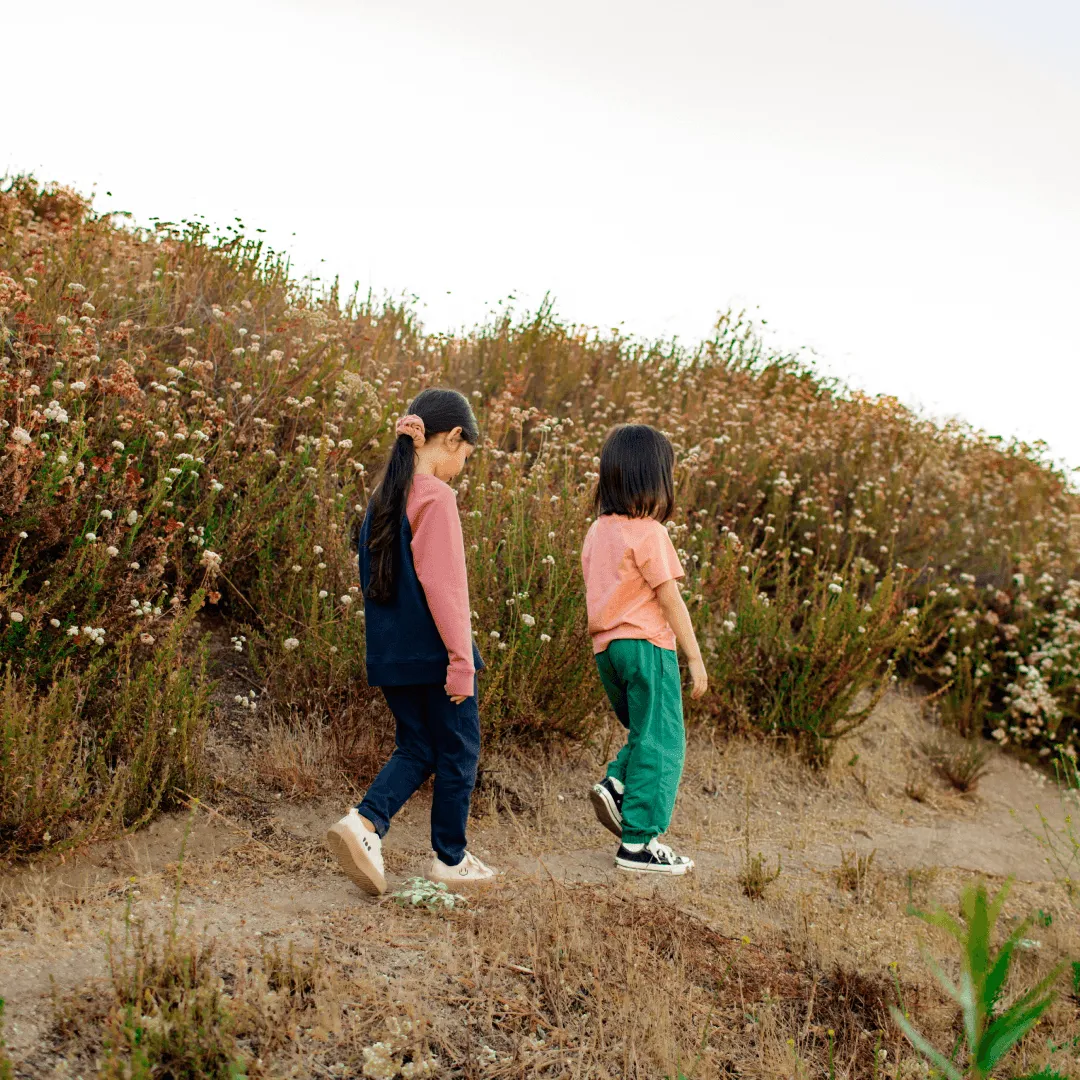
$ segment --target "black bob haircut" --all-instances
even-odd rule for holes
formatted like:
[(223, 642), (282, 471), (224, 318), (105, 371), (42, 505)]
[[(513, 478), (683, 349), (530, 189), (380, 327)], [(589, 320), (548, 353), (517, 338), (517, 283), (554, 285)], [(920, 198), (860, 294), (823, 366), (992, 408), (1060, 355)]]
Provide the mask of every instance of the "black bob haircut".
[(601, 452), (595, 507), (598, 515), (616, 514), (636, 518), (652, 517), (664, 523), (674, 512), (674, 453), (671, 443), (662, 433), (649, 425), (627, 424), (615, 428), (608, 437)]

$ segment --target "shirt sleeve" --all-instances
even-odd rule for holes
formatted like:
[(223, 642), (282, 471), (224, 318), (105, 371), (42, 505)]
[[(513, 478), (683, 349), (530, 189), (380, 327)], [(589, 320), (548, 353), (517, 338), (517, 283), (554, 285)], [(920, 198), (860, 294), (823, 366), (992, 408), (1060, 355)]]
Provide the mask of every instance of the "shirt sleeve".
[(410, 521), (413, 534), (411, 548), (415, 569), (437, 629), (449, 655), (446, 688), (453, 695), (473, 696), (475, 676), (467, 572), (461, 523), (453, 490), (444, 485), (422, 500), (417, 509), (415, 519)]
[(636, 563), (648, 586), (654, 590), (667, 581), (683, 577), (684, 571), (667, 530), (661, 523), (655, 522), (653, 526), (644, 531), (639, 539), (634, 543), (633, 552)]

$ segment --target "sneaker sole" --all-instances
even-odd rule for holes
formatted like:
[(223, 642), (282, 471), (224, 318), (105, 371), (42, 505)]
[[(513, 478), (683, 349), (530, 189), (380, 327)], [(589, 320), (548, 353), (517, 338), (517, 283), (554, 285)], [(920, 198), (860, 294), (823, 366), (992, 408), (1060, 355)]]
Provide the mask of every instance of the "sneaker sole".
[(379, 896), (386, 892), (387, 885), (385, 877), (376, 867), (370, 857), (352, 833), (345, 827), (336, 824), (328, 829), (325, 840), (326, 846), (334, 856), (343, 871), (361, 890), (372, 896)]
[(621, 839), (622, 831), (622, 824), (621, 817), (609, 792), (598, 784), (590, 792), (589, 796), (597, 818), (600, 824)]
[(450, 891), (459, 891), (490, 886), (496, 881), (498, 875), (488, 878), (479, 879), (443, 878), (435, 877), (427, 874), (426, 879), (436, 884), (442, 884)]
[(615, 864), (617, 868), (624, 871), (638, 873), (665, 874), (671, 876), (683, 876), (693, 868), (693, 863), (679, 866), (667, 866), (660, 864), (641, 864), (629, 862), (616, 857)]

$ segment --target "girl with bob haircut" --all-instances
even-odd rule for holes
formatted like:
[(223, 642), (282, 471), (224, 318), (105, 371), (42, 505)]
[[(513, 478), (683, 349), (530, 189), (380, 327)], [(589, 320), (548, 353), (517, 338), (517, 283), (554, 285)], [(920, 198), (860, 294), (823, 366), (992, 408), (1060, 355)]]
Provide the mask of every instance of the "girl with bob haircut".
[(365, 606), (367, 680), (380, 688), (396, 721), (396, 748), (360, 803), (327, 831), (326, 844), (348, 876), (364, 891), (377, 896), (387, 889), (381, 843), (395, 814), (430, 775), (435, 774), (430, 826), (434, 856), (427, 877), (450, 886), (489, 882), (497, 873), (466, 849), (466, 826), (480, 748), (476, 677), (484, 664), (473, 642), (463, 535), (454, 492), (447, 484), (461, 472), (480, 439), (476, 420), (467, 399), (455, 390), (430, 388), (420, 393), (397, 423), (395, 441), (364, 518), (359, 537), (359, 566)]
[(617, 717), (628, 731), (628, 740), (589, 795), (600, 823), (621, 839), (614, 864), (625, 871), (682, 875), (694, 867), (693, 859), (675, 853), (658, 839), (669, 827), (683, 767), (685, 738), (677, 644), (688, 657), (694, 700), (706, 693), (708, 680), (695, 633), (677, 581), (685, 574), (664, 524), (674, 512), (674, 450), (663, 434), (648, 425), (622, 425), (610, 433), (602, 450), (595, 498), (597, 517), (585, 537), (581, 555), (586, 591), (589, 629), (600, 678)]

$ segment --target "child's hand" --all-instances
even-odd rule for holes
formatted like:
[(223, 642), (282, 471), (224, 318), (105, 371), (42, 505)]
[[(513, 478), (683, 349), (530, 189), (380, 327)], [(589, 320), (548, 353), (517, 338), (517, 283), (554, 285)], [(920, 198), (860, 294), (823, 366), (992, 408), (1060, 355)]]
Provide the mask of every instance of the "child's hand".
[(447, 690), (448, 695), (452, 703), (456, 705), (459, 705), (465, 701), (467, 697), (466, 695), (456, 695)]
[(689, 669), (692, 681), (691, 697), (695, 700), (699, 699), (708, 691), (708, 676), (703, 662), (700, 656), (689, 661)]

